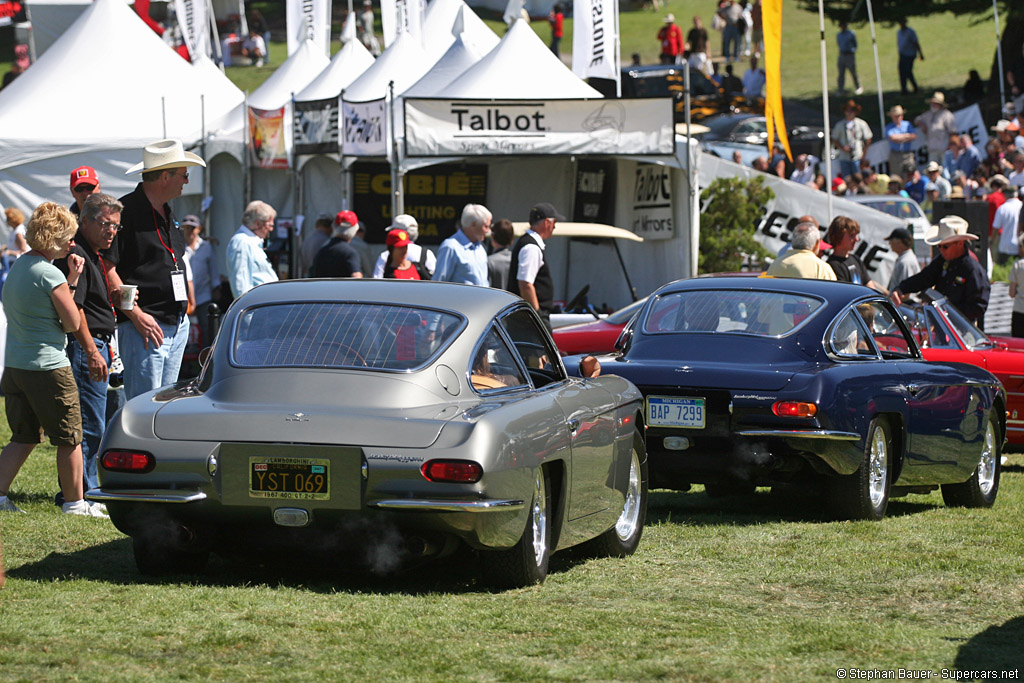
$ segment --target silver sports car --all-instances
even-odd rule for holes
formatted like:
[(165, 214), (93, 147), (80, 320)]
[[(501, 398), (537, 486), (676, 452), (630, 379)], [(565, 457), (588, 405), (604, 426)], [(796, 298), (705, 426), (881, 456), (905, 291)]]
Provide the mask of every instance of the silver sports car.
[(553, 551), (585, 543), (597, 554), (626, 556), (637, 548), (646, 514), (647, 466), (643, 437), (643, 398), (629, 381), (615, 377), (569, 378), (551, 338), (532, 309), (517, 297), (494, 289), (443, 283), (384, 280), (300, 280), (261, 285), (233, 302), (199, 378), (132, 399), (109, 425), (101, 446), (100, 487), (87, 492), (91, 500), (104, 502), (116, 527), (132, 537), (137, 568), (145, 574), (201, 571), (211, 550), (301, 550), (381, 564), (381, 558), (443, 557), (465, 544), (478, 551), (484, 580), (499, 588), (543, 582)]

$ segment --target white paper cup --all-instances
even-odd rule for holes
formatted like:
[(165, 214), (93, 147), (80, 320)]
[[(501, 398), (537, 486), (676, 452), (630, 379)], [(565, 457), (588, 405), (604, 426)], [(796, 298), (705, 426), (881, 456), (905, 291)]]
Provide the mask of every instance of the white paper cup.
[(120, 285), (120, 300), (121, 304), (120, 308), (123, 310), (130, 310), (134, 309), (137, 290), (137, 285)]

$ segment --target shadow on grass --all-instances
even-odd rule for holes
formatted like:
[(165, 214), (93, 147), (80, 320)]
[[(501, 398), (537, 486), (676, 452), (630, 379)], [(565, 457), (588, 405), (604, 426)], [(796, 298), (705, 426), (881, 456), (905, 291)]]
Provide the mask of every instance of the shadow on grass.
[(1011, 619), (1001, 625), (990, 627), (974, 636), (958, 650), (953, 666), (956, 671), (996, 672), (995, 676), (986, 677), (1018, 678), (1020, 670), (1024, 668), (1024, 650), (1020, 647), (1024, 639), (1024, 616)]
[[(361, 562), (340, 557), (332, 562), (319, 558), (292, 555), (267, 557), (256, 560), (250, 557), (211, 555), (207, 568), (201, 573), (155, 577), (141, 575), (136, 568), (131, 539), (126, 537), (69, 553), (51, 553), (41, 560), (7, 570), (8, 578), (44, 583), (82, 579), (119, 585), (186, 585), (216, 587), (277, 586), (327, 594), (340, 592), (418, 595), (438, 593), (496, 593), (480, 580), (479, 561), (477, 554), (467, 548), (441, 559), (410, 563), (398, 570), (387, 573), (376, 573), (363, 567)], [(567, 571), (591, 558), (579, 551), (570, 550), (553, 556), (550, 562), (549, 577)]]
[[(647, 517), (647, 523), (663, 523), (681, 522), (696, 526), (733, 525), (757, 525), (769, 522), (834, 522), (826, 509), (820, 496), (769, 492), (762, 490), (750, 495), (719, 498), (711, 498), (703, 492), (683, 492), (659, 490), (650, 493)], [(886, 517), (896, 517), (921, 513), (936, 508), (936, 504), (915, 502), (900, 498), (889, 501)]]

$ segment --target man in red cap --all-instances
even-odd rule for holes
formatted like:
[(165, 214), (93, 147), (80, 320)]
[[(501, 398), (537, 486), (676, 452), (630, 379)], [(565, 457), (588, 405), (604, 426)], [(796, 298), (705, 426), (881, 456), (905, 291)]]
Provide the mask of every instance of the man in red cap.
[(312, 277), (344, 277), (359, 278), (363, 277), (361, 262), (359, 254), (349, 243), (359, 230), (358, 218), (353, 211), (341, 211), (336, 215), (331, 239), (319, 250), (312, 263)]
[(86, 166), (80, 166), (72, 171), (70, 177), (70, 190), (76, 202), (68, 207), (74, 215), (79, 216), (82, 207), (85, 201), (90, 195), (101, 191), (101, 186), (96, 171), (92, 167)]

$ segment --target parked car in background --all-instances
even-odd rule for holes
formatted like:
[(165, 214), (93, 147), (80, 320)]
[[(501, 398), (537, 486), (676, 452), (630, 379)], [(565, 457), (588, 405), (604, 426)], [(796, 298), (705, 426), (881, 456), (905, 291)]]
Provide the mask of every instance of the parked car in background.
[[(759, 156), (768, 154), (768, 136), (765, 116), (760, 114), (746, 113), (725, 113), (705, 119), (702, 124), (708, 127), (709, 131), (697, 136), (704, 150), (726, 159), (732, 159), (733, 151), (740, 151), (746, 161), (747, 157), (752, 154)], [(824, 130), (819, 126), (799, 124), (787, 119), (790, 147), (794, 156), (803, 153), (812, 154), (820, 159), (824, 146)]]
[(867, 206), (902, 220), (906, 221), (906, 226), (913, 236), (914, 240), (914, 253), (923, 264), (932, 261), (931, 247), (924, 242), (924, 238), (930, 226), (930, 222), (918, 203), (912, 198), (895, 195), (866, 195), (848, 195), (845, 199)]
[(613, 353), (615, 342), (628, 322), (640, 309), (648, 297), (644, 297), (600, 319), (556, 328), (553, 332), (553, 338), (561, 353), (565, 355), (578, 354), (602, 354)]
[[(1006, 395), (994, 375), (971, 364), (926, 362), (907, 323), (888, 299), (859, 285), (815, 280), (718, 277), (683, 280), (663, 286), (651, 296), (620, 336), (617, 355), (601, 357), (604, 372), (623, 376), (638, 386), (645, 396), (648, 452), (652, 486), (685, 490), (699, 482), (711, 496), (750, 493), (757, 486), (798, 487), (821, 495), (835, 517), (850, 519), (881, 519), (891, 497), (940, 488), (947, 505), (991, 507), (997, 495), (1006, 422)], [(565, 359), (571, 367), (578, 356)]]
[(986, 369), (998, 378), (1006, 392), (1007, 402), (1007, 442), (1018, 448), (1024, 445), (1024, 342), (1020, 339), (988, 336), (967, 319), (959, 310), (933, 289), (920, 295), (920, 301), (906, 301), (900, 308), (921, 348), (925, 360), (968, 363)]
[(544, 581), (552, 552), (586, 542), (596, 554), (625, 556), (637, 549), (645, 519), (647, 484), (642, 395), (627, 380), (613, 375), (584, 379), (568, 375), (551, 337), (530, 305), (501, 290), (445, 283), (386, 280), (293, 280), (256, 287), (233, 302), (200, 377), (131, 400), (108, 427), (100, 449), (100, 487), (87, 495), (106, 504), (113, 524), (132, 538), (136, 564), (143, 574), (201, 570), (211, 551), (265, 550), (276, 553), (313, 553), (337, 560), (385, 555), (396, 560), (444, 557), (465, 544), (479, 552), (485, 582), (502, 588)]

